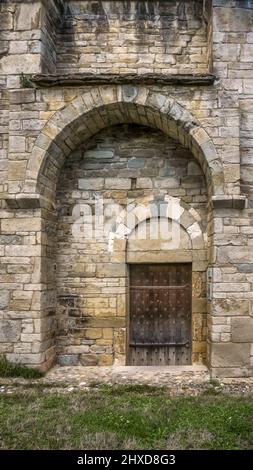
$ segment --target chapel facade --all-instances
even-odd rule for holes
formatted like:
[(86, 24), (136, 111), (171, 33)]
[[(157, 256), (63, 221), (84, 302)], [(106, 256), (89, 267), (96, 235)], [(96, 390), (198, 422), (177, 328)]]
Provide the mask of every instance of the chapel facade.
[(214, 377), (253, 376), (253, 0), (68, 0), (1, 0), (0, 5), (0, 352), (12, 361), (47, 370), (54, 364), (74, 366), (132, 365), (137, 366), (175, 366), (206, 365)]

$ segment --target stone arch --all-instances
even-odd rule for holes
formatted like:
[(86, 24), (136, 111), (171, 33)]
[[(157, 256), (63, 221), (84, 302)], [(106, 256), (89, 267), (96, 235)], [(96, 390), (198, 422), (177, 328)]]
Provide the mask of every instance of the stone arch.
[[(116, 223), (109, 237), (111, 245), (111, 260), (114, 264), (116, 269), (117, 263), (124, 267), (126, 279), (125, 288), (125, 303), (127, 304), (129, 297), (129, 277), (131, 270), (129, 267), (133, 264), (135, 264), (190, 263), (192, 272), (191, 312), (192, 344), (192, 363), (205, 364), (207, 343), (206, 334), (207, 315), (206, 298), (206, 272), (208, 265), (208, 253), (205, 226), (202, 226), (201, 217), (197, 210), (182, 201), (178, 198), (167, 195), (159, 196), (152, 195), (144, 198), (137, 198), (129, 205), (128, 209), (124, 209), (118, 216)], [(134, 250), (129, 246), (131, 235), (140, 224), (147, 220), (151, 222), (152, 210), (151, 208), (152, 204), (162, 206), (162, 215), (169, 220), (173, 217), (175, 221), (189, 238), (190, 243), (186, 245), (180, 243), (179, 249), (162, 249), (158, 247), (159, 241), (155, 246), (150, 249), (147, 245), (141, 248), (142, 240), (139, 244), (135, 245)], [(128, 214), (134, 214), (135, 218), (128, 217)]]
[(206, 178), (209, 194), (215, 196), (224, 194), (224, 177), (221, 163), (211, 139), (195, 118), (173, 98), (150, 90), (144, 87), (126, 86), (97, 87), (76, 98), (64, 108), (58, 111), (50, 118), (37, 138), (27, 165), (25, 181), (22, 191), (23, 195), (42, 195), (46, 198), (53, 199), (60, 170), (66, 158), (80, 144), (102, 129), (106, 127), (122, 123), (134, 123), (160, 129), (167, 135), (178, 141), (191, 151), (200, 164)]
[(182, 227), (188, 235), (191, 243), (191, 249), (205, 249), (206, 245), (201, 224), (201, 218), (198, 212), (189, 205), (185, 203), (178, 198), (167, 195), (160, 197), (156, 197), (152, 195), (144, 198), (139, 198), (129, 204), (127, 208), (122, 210), (117, 219), (114, 229), (109, 234), (108, 251), (113, 253), (115, 240), (124, 240), (125, 243), (120, 247), (125, 251), (128, 238), (140, 223), (153, 218), (151, 217), (164, 217), (172, 220)]

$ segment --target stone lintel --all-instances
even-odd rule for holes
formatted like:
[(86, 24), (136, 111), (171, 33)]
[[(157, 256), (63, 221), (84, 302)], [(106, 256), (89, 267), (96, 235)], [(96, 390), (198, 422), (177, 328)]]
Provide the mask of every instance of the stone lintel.
[(219, 195), (215, 196), (212, 196), (212, 200), (213, 208), (216, 209), (244, 209), (246, 205), (246, 200), (247, 200), (245, 195)]
[(106, 73), (99, 74), (89, 73), (78, 73), (74, 74), (66, 74), (62, 75), (58, 74), (37, 74), (27, 77), (32, 86), (41, 87), (72, 86), (97, 85), (130, 84), (141, 84), (150, 85), (154, 84), (169, 85), (213, 85), (216, 78), (215, 75), (209, 73), (205, 74), (175, 74), (145, 73), (141, 74), (131, 73), (120, 74)]

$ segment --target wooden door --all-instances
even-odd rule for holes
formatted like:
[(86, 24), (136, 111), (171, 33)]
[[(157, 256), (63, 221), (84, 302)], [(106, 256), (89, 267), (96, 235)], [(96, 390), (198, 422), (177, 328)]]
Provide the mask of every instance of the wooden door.
[(130, 365), (191, 365), (191, 299), (192, 295), (191, 282), (191, 274), (192, 270), (190, 264), (140, 264), (138, 265), (130, 265), (130, 308), (129, 331), (129, 356), (128, 361)]

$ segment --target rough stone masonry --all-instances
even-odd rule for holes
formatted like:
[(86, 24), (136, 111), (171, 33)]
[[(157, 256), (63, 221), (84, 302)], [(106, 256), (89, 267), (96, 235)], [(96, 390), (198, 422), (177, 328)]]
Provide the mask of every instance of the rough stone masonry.
[[(129, 303), (129, 263), (191, 263), (192, 267), (192, 364), (206, 364), (214, 376), (225, 377), (252, 376), (253, 372), (253, 14), (253, 0), (128, 0), (75, 0), (3, 0), (0, 5), (0, 326), (0, 352), (10, 360), (46, 370), (57, 362), (63, 365), (106, 365), (127, 364)], [(161, 218), (165, 230), (177, 223), (180, 243), (172, 249), (165, 243), (161, 229), (155, 241), (150, 235), (156, 222), (150, 207), (159, 206), (161, 202), (165, 208)], [(98, 203), (102, 198), (109, 203), (105, 210), (107, 233), (97, 230), (93, 236)], [(135, 236), (145, 223), (149, 234), (144, 241)]]

